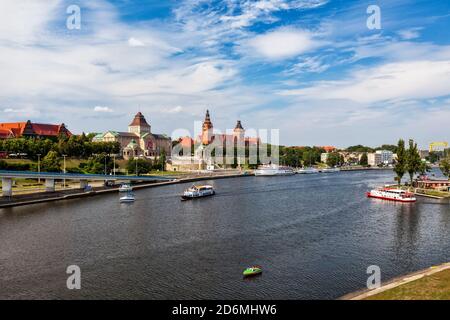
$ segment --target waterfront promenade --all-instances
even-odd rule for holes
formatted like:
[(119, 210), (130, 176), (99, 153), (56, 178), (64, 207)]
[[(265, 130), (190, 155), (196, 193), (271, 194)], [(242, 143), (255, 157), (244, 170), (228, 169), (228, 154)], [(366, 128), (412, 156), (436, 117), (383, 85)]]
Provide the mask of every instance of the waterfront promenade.
[[(46, 189), (42, 191), (28, 193), (12, 196), (4, 196), (0, 198), (0, 208), (19, 206), (47, 202), (99, 195), (114, 192), (118, 192), (119, 185), (109, 186), (105, 186), (102, 182), (107, 181), (120, 182), (135, 182), (133, 189), (149, 188), (171, 184), (190, 182), (213, 179), (219, 179), (244, 176), (249, 176), (249, 174), (240, 172), (239, 170), (224, 170), (219, 172), (182, 174), (167, 176), (157, 176), (153, 175), (139, 176), (86, 175), (74, 174), (61, 174), (55, 173), (45, 174), (39, 174), (40, 179), (46, 177), (53, 180), (53, 188), (50, 190)], [(82, 179), (81, 181), (85, 181), (84, 186), (88, 185), (88, 181), (97, 181), (97, 186), (93, 186), (89, 191), (85, 191), (82, 184), (79, 189), (78, 187), (55, 189), (54, 182), (55, 178), (61, 179), (70, 178), (73, 180)], [(29, 178), (36, 177), (36, 173), (20, 172), (10, 172), (0, 171), (0, 175), (9, 178)]]
[(446, 263), (435, 266), (406, 275), (392, 279), (376, 289), (359, 291), (344, 296), (339, 299), (344, 300), (406, 300), (443, 299), (447, 300), (450, 299), (450, 263)]

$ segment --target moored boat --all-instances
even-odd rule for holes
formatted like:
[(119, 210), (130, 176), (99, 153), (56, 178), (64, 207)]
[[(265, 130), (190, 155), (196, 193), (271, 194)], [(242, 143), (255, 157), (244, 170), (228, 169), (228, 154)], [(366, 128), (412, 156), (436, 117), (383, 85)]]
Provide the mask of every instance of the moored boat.
[(315, 168), (311, 167), (305, 167), (307, 168), (303, 168), (297, 169), (296, 173), (301, 174), (312, 174), (320, 172)]
[(338, 168), (324, 168), (323, 170), (322, 168), (320, 172), (325, 173), (339, 172), (341, 170)]
[(197, 186), (193, 185), (193, 186), (183, 192), (182, 199), (185, 200), (193, 199), (198, 198), (215, 195), (215, 191), (213, 187), (209, 185)]
[(259, 168), (255, 170), (255, 176), (270, 176), (289, 175), (293, 175), (295, 174), (294, 170), (290, 167), (286, 166), (281, 166), (274, 164), (270, 164), (268, 165), (264, 165), (257, 167)]
[(413, 193), (400, 189), (384, 187), (384, 188), (375, 189), (370, 191), (366, 193), (367, 197), (393, 201), (395, 201), (407, 203), (415, 202), (417, 200), (416, 199)]
[(132, 191), (132, 189), (131, 185), (127, 184), (122, 184), (119, 188), (119, 192), (128, 192)]
[(254, 276), (262, 273), (262, 268), (259, 266), (254, 266), (246, 268), (243, 272), (243, 276), (246, 277)]

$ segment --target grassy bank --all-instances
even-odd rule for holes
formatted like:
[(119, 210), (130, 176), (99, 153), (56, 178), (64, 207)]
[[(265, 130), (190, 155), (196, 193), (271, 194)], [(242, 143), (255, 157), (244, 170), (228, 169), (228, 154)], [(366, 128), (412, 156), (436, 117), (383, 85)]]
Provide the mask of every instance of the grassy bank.
[(426, 275), (421, 278), (374, 295), (366, 298), (363, 300), (450, 300), (450, 268), (431, 275)]

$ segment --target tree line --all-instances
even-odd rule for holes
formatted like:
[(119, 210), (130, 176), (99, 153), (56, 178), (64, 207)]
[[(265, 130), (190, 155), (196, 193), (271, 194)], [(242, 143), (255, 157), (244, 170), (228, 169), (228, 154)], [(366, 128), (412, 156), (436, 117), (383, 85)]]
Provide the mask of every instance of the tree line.
[(408, 148), (406, 148), (404, 139), (399, 139), (397, 146), (397, 157), (396, 162), (394, 166), (394, 171), (396, 174), (396, 180), (399, 186), (401, 185), (401, 181), (404, 175), (408, 173), (411, 186), (413, 183), (414, 175), (418, 173), (424, 174), (430, 169), (426, 163), (426, 162), (421, 159), (417, 145), (411, 138), (408, 143)]
[(111, 155), (120, 153), (120, 144), (117, 142), (96, 142), (92, 141), (94, 134), (85, 135), (84, 133), (80, 135), (73, 135), (69, 137), (62, 135), (55, 139), (45, 139), (28, 137), (0, 140), (0, 150), (9, 154), (15, 154), (35, 161), (42, 160), (38, 163), (8, 163), (4, 160), (0, 160), (0, 170), (25, 170), (55, 172), (61, 172), (63, 156), (87, 160), (86, 162), (82, 162), (78, 168), (70, 168), (67, 172), (102, 173), (112, 168), (112, 159)]
[(103, 153), (110, 154), (118, 154), (120, 151), (120, 144), (117, 142), (92, 142), (93, 134), (85, 135), (84, 133), (80, 135), (73, 135), (69, 137), (62, 135), (56, 139), (45, 139), (28, 137), (0, 140), (0, 150), (12, 154), (24, 154), (28, 159), (37, 160), (39, 155), (44, 158), (50, 151), (56, 152), (59, 156), (65, 155), (76, 158), (85, 159), (95, 154), (99, 154)]

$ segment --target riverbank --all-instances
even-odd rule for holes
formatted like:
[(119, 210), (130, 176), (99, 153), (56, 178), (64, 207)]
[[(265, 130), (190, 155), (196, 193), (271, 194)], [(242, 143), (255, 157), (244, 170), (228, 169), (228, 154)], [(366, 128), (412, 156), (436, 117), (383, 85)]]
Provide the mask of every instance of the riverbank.
[(450, 300), (450, 263), (445, 263), (440, 265), (431, 267), (414, 273), (399, 277), (393, 279), (384, 284), (379, 288), (371, 290), (364, 290), (346, 295), (340, 298), (340, 300)]
[[(88, 197), (107, 193), (118, 192), (119, 185), (112, 187), (96, 187), (91, 191), (85, 192), (80, 189), (61, 190), (54, 192), (41, 192), (30, 194), (25, 194), (14, 196), (9, 199), (5, 198), (0, 198), (0, 209), (3, 208), (14, 207), (40, 203), (57, 201), (78, 198)], [(181, 178), (177, 178), (171, 181), (147, 183), (142, 183), (133, 185), (133, 190), (156, 187), (167, 185), (209, 180), (222, 179), (240, 177), (248, 177), (253, 175), (242, 173), (222, 173), (216, 174), (212, 173), (199, 175), (193, 175)]]

